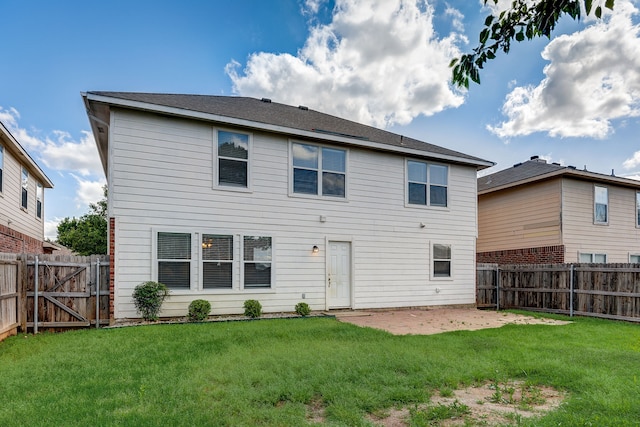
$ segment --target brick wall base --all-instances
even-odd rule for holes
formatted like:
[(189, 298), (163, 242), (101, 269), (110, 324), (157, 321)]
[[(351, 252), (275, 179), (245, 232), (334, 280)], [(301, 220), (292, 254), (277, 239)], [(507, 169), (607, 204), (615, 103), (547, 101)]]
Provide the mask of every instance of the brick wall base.
[(483, 263), (510, 264), (545, 264), (564, 263), (565, 253), (565, 249), (564, 245), (559, 245), (555, 246), (550, 246), (530, 248), (506, 250), (486, 252), (477, 252), (477, 263)]
[(4, 225), (0, 225), (0, 253), (21, 253), (40, 254), (44, 253), (43, 241), (32, 237), (12, 229)]

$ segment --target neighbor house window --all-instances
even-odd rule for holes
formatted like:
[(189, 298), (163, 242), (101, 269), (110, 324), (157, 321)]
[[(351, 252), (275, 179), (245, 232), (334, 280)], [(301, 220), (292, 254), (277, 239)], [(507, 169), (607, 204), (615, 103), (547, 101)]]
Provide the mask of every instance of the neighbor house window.
[(433, 256), (433, 277), (438, 278), (451, 277), (451, 245), (441, 244), (433, 244), (432, 250)]
[(186, 233), (158, 232), (157, 237), (158, 282), (162, 283), (173, 289), (189, 289), (191, 284), (191, 233)]
[(36, 214), (37, 218), (42, 218), (42, 204), (43, 192), (43, 188), (42, 184), (38, 182), (36, 186)]
[(231, 289), (233, 285), (233, 235), (202, 234), (202, 263), (203, 289)]
[(640, 227), (640, 192), (637, 192), (636, 195), (636, 226), (639, 227)]
[(606, 254), (600, 253), (585, 253), (581, 252), (580, 254), (579, 252), (579, 262), (582, 263), (605, 263), (607, 262), (607, 258)]
[(630, 254), (629, 257), (629, 262), (631, 263), (640, 264), (640, 254)]
[(4, 160), (4, 149), (2, 145), (0, 145), (0, 193), (2, 193), (3, 189), (3, 178)]
[(594, 186), (594, 222), (597, 224), (608, 224), (608, 188), (599, 186)]
[(344, 198), (346, 194), (346, 150), (299, 143), (292, 143), (293, 193), (325, 196), (329, 197)]
[(272, 281), (272, 238), (259, 236), (244, 236), (243, 241), (243, 260), (242, 258), (244, 277), (244, 281), (243, 285), (245, 289), (260, 288), (270, 288)]
[(216, 133), (217, 137), (217, 155), (218, 185), (231, 187), (248, 188), (249, 178), (249, 154), (250, 136), (246, 134), (234, 132), (218, 130)]
[(408, 196), (408, 203), (418, 205), (442, 207), (447, 207), (448, 203), (447, 189), (448, 185), (448, 166), (433, 164), (417, 161), (407, 160), (407, 176), (408, 186), (407, 190)]
[(26, 210), (28, 207), (28, 171), (24, 168), (22, 168), (21, 192), (21, 207)]

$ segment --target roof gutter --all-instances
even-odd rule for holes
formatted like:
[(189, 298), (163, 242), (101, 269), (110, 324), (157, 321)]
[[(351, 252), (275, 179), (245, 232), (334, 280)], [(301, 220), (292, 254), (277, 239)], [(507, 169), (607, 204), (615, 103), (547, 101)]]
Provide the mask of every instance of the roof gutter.
[(479, 169), (484, 169), (495, 165), (494, 162), (482, 160), (473, 160), (455, 156), (412, 149), (396, 147), (382, 143), (326, 133), (321, 133), (265, 123), (184, 109), (137, 101), (128, 100), (89, 93), (82, 93), (89, 112), (89, 101), (103, 103), (128, 108), (162, 113), (175, 116), (193, 118), (209, 121), (219, 122), (273, 132), (306, 137), (313, 139), (321, 139), (326, 141), (337, 142), (362, 147), (420, 157), (426, 157), (444, 161), (473, 166)]

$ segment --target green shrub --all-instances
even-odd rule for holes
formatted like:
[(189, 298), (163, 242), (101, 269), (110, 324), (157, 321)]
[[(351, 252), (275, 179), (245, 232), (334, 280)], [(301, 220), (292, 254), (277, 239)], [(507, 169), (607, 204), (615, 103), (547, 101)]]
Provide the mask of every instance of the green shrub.
[(165, 284), (152, 281), (147, 281), (135, 287), (133, 294), (134, 304), (137, 310), (145, 320), (157, 320), (161, 305), (169, 294), (169, 290)]
[(246, 300), (244, 303), (244, 315), (253, 318), (257, 318), (261, 316), (262, 312), (262, 307), (259, 301), (255, 300)]
[(201, 299), (196, 299), (190, 303), (188, 310), (188, 320), (195, 322), (206, 320), (211, 310), (211, 305), (208, 301)]
[(299, 315), (303, 316), (307, 316), (309, 315), (311, 311), (310, 307), (307, 303), (303, 302), (301, 302), (295, 305), (295, 312)]

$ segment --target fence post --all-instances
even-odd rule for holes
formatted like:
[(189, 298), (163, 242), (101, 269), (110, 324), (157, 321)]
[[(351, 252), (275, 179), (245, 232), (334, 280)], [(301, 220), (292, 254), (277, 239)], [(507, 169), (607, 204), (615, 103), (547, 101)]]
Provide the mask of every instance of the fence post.
[(500, 270), (498, 266), (496, 269), (496, 311), (499, 311), (500, 307), (499, 303), (500, 301)]
[(34, 265), (34, 324), (33, 331), (34, 335), (38, 333), (38, 300), (39, 294), (38, 296), (39, 288), (39, 260), (36, 254)]
[(573, 311), (574, 291), (574, 264), (571, 264), (570, 267), (570, 317), (573, 317)]
[(99, 323), (100, 319), (99, 311), (100, 285), (100, 261), (98, 258), (96, 261), (96, 278), (95, 282), (96, 290), (96, 329), (100, 328), (99, 327)]

